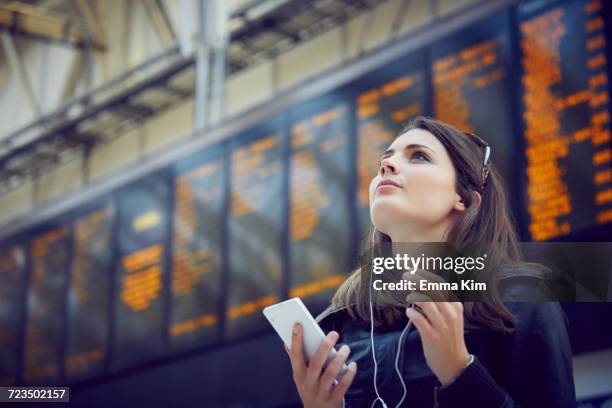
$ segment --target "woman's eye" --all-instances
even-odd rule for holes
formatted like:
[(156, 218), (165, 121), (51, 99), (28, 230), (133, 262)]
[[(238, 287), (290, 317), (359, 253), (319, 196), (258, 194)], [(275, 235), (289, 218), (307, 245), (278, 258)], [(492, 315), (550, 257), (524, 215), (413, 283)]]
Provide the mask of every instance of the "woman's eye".
[[(429, 158), (428, 155), (423, 152), (418, 151), (414, 152), (410, 155), (410, 160), (422, 161), (429, 162)], [(386, 158), (382, 158), (378, 160), (378, 167), (379, 169), (382, 165), (382, 161)]]
[(427, 155), (425, 153), (421, 152), (414, 152), (411, 156), (411, 160), (414, 159), (415, 159), (418, 161), (429, 161), (429, 159)]

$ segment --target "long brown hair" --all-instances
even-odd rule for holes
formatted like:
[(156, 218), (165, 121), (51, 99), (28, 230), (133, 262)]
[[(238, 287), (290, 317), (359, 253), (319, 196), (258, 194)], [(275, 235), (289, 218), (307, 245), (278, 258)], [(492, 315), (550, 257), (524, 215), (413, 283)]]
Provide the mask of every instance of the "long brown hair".
[[(447, 242), (458, 243), (477, 243), (488, 255), (489, 270), (496, 271), (501, 267), (521, 264), (522, 260), (513, 221), (509, 213), (501, 179), (495, 167), (491, 164), (485, 187), (482, 183), (482, 172), (485, 154), (483, 146), (479, 145), (475, 136), (461, 131), (443, 122), (430, 118), (419, 116), (410, 122), (401, 134), (413, 129), (422, 129), (428, 131), (442, 143), (449, 155), (456, 173), (456, 190), (465, 203), (466, 210), (458, 214), (453, 225), (446, 238)], [(495, 285), (490, 285), (494, 289), (487, 291), (488, 299), (484, 302), (464, 302), (465, 329), (487, 328), (504, 332), (512, 331), (514, 320), (495, 289)], [(346, 279), (336, 292), (331, 303), (337, 307), (346, 307), (351, 317), (370, 321), (368, 276), (358, 268)], [(374, 324), (392, 323), (404, 315), (405, 299), (392, 292), (378, 292)], [(371, 226), (369, 237), (362, 245), (362, 249), (381, 242), (391, 242), (391, 238), (387, 235)], [(480, 207), (475, 204), (475, 191), (481, 195)]]

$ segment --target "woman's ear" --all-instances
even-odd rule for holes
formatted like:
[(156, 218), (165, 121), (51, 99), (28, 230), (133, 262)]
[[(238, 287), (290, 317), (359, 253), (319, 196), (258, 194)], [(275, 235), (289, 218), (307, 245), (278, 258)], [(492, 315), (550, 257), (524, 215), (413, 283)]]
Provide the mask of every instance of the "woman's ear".
[[(465, 211), (466, 207), (464, 201), (458, 193), (457, 193), (455, 198), (456, 198), (455, 204), (454, 206), (454, 210), (461, 212)], [(481, 196), (479, 192), (474, 191), (474, 204), (475, 204), (477, 208), (479, 208), (481, 203)]]
[(466, 207), (464, 201), (461, 196), (457, 193), (456, 193), (454, 206), (453, 207), (454, 210), (457, 211), (461, 212), (465, 211)]
[(475, 191), (474, 193), (475, 195), (475, 199), (474, 201), (477, 208), (479, 208), (481, 204), (481, 200), (482, 200), (481, 194)]

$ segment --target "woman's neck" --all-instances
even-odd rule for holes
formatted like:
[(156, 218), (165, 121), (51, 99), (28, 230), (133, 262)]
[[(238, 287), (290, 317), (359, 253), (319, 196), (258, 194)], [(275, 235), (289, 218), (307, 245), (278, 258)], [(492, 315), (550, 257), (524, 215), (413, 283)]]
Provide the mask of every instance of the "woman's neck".
[(407, 228), (400, 225), (397, 228), (385, 233), (390, 237), (392, 242), (405, 243), (445, 242), (449, 227), (446, 222), (436, 225), (423, 228)]

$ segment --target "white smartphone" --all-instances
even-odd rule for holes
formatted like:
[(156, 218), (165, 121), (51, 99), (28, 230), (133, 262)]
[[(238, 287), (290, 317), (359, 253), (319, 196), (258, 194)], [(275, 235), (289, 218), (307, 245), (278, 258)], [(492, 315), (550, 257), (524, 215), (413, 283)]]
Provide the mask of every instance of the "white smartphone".
[[(263, 313), (288, 348), (291, 348), (292, 336), (293, 327), (295, 323), (300, 323), (303, 329), (303, 344), (306, 357), (310, 360), (319, 346), (325, 335), (322, 330), (303, 303), (300, 298), (296, 297), (267, 307), (263, 309)], [(337, 352), (333, 347), (325, 361), (325, 366), (331, 362)], [(337, 377), (338, 381), (348, 368), (345, 362)]]

